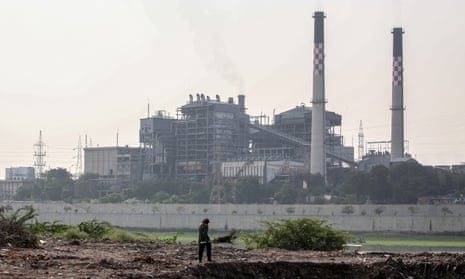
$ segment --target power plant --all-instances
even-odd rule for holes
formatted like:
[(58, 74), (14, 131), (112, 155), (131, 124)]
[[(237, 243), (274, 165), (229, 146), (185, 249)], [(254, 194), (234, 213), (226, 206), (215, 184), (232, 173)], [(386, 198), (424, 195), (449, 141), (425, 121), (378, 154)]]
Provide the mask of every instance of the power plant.
[[(325, 82), (324, 13), (318, 10), (314, 13), (313, 68), (313, 86), (311, 107), (302, 105), (274, 115), (271, 122), (266, 115), (255, 116), (247, 114), (245, 94), (238, 94), (236, 103), (233, 97), (226, 98), (223, 102), (218, 94), (213, 97), (200, 92), (189, 96), (186, 103), (177, 109), (176, 116), (172, 118), (161, 110), (150, 116), (150, 109), (146, 118), (140, 119), (140, 129), (139, 134), (140, 152), (128, 154), (132, 158), (126, 160), (136, 163), (134, 157), (138, 156), (139, 168), (137, 175), (141, 179), (165, 178), (183, 178), (206, 183), (210, 180), (221, 178), (234, 179), (241, 176), (257, 176), (262, 184), (298, 176), (319, 175), (326, 179), (328, 169), (347, 167), (356, 167), (366, 170), (377, 164), (387, 165), (400, 160), (405, 160), (404, 144), (402, 35), (404, 30), (394, 27), (392, 95), (392, 116), (391, 141), (386, 141), (388, 149), (376, 153), (369, 147), (364, 155), (363, 130), (360, 122), (358, 163), (354, 161), (354, 147), (345, 145), (341, 131), (342, 116), (334, 112), (326, 111)], [(125, 168), (116, 166), (109, 171)], [(87, 148), (85, 153), (92, 152), (92, 148)]]
[[(237, 104), (231, 96), (223, 103), (218, 94), (214, 99), (199, 93), (195, 99), (191, 94), (187, 103), (178, 109), (177, 118), (170, 118), (162, 113), (141, 120), (140, 140), (144, 156), (144, 178), (165, 177), (183, 177), (203, 181), (211, 176), (235, 178), (241, 176), (258, 176), (262, 182), (269, 182), (275, 178), (297, 174), (303, 175), (309, 173), (309, 157), (312, 135), (313, 109), (302, 105), (276, 115), (271, 124), (261, 120), (265, 116), (251, 116), (246, 113), (245, 95), (239, 95)], [(340, 134), (341, 116), (333, 112), (325, 111), (326, 124), (322, 129), (328, 146), (323, 149), (330, 151), (330, 160), (323, 162), (323, 171), (326, 166), (339, 167), (346, 163), (353, 164), (353, 148), (343, 146), (343, 139)], [(319, 173), (324, 175), (324, 171)]]

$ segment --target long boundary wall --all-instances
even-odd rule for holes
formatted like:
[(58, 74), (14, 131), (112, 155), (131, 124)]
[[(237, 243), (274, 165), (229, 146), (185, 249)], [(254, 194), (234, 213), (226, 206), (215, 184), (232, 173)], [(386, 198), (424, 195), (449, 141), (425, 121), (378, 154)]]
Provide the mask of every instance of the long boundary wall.
[(82, 203), (72, 204), (61, 202), (40, 203), (30, 202), (1, 202), (0, 205), (10, 205), (14, 210), (30, 204), (38, 211), (38, 221), (60, 221), (65, 224), (74, 225), (95, 219), (101, 221), (106, 221), (116, 226), (131, 228), (162, 230), (195, 230), (202, 219), (207, 217), (211, 220), (210, 229), (220, 231), (233, 229), (254, 231), (261, 229), (261, 221), (270, 221), (278, 219), (291, 219), (307, 217), (321, 218), (336, 229), (344, 231), (383, 232), (383, 231), (402, 232), (436, 233), (449, 232), (465, 232), (465, 205), (361, 205), (309, 205), (231, 204), (100, 204)]

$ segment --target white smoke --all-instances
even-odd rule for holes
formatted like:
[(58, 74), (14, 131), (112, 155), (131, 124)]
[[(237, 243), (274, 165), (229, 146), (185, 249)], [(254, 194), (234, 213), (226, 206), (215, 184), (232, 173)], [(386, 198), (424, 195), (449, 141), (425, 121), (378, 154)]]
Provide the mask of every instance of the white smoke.
[(219, 75), (237, 89), (241, 93), (245, 92), (245, 84), (243, 79), (234, 63), (227, 54), (221, 34), (221, 25), (228, 20), (228, 14), (223, 10), (215, 9), (214, 4), (219, 2), (210, 0), (202, 1), (179, 0), (179, 8), (180, 12), (188, 22), (193, 34), (193, 41), (196, 51), (206, 64), (208, 69)]

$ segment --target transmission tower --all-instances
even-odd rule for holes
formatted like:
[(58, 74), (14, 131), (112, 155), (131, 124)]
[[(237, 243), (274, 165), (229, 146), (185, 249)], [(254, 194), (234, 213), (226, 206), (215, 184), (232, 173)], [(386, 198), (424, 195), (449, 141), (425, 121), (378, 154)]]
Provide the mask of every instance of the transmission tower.
[(82, 173), (82, 152), (83, 148), (82, 147), (81, 136), (79, 136), (78, 143), (78, 147), (74, 149), (77, 151), (76, 158), (75, 170), (74, 174), (75, 178), (79, 178)]
[(358, 137), (358, 160), (362, 160), (364, 153), (364, 135), (363, 131), (362, 120), (360, 120), (360, 123)]
[(34, 160), (34, 166), (35, 170), (36, 178), (42, 178), (44, 171), (45, 166), (46, 164), (45, 160), (46, 152), (46, 146), (42, 139), (42, 131), (40, 130), (38, 142), (33, 145), (34, 151), (34, 156), (33, 154)]

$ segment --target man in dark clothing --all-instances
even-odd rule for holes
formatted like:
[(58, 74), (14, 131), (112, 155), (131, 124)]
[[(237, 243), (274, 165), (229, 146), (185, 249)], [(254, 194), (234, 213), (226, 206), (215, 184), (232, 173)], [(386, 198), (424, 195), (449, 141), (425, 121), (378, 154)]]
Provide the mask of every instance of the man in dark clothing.
[(206, 247), (207, 253), (207, 257), (208, 261), (211, 261), (211, 244), (210, 239), (208, 235), (208, 229), (209, 219), (207, 218), (202, 221), (202, 222), (199, 227), (199, 237), (198, 241), (199, 247), (199, 252), (198, 256), (199, 262), (202, 262), (203, 253)]

